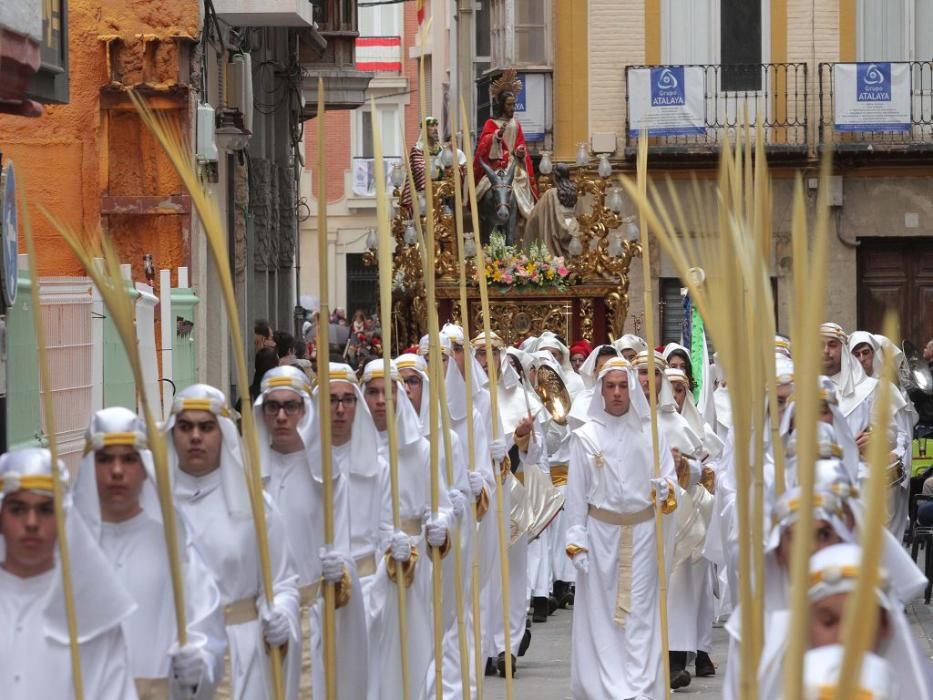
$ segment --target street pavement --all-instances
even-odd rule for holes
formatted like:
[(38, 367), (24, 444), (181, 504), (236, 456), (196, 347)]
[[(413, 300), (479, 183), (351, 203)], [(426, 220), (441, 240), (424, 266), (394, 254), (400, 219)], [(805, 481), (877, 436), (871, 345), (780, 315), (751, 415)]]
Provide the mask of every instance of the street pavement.
[[(517, 700), (572, 700), (569, 688), (570, 664), (570, 639), (572, 610), (559, 610), (544, 623), (534, 624), (532, 628), (532, 643), (526, 655), (519, 659), (513, 686), (513, 697)], [(674, 692), (674, 696), (694, 700), (721, 699), (722, 679), (726, 661), (727, 643), (725, 630), (716, 627), (713, 634), (714, 648), (711, 657), (718, 667), (716, 676), (712, 678), (694, 678), (690, 686)], [(913, 628), (928, 656), (933, 659), (933, 608), (919, 600), (908, 606), (907, 614)], [(485, 678), (484, 697), (493, 700), (506, 700), (504, 680), (498, 677)]]

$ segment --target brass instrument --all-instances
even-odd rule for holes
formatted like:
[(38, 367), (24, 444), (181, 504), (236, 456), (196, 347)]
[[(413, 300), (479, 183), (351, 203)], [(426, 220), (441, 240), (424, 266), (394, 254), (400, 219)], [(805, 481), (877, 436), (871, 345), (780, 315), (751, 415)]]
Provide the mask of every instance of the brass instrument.
[(552, 420), (557, 424), (563, 426), (567, 424), (567, 416), (571, 407), (571, 398), (561, 377), (558, 372), (548, 365), (542, 365), (537, 369), (535, 390)]
[(923, 358), (922, 353), (909, 341), (905, 340), (903, 343), (903, 351), (906, 359), (907, 371), (907, 376), (902, 378), (902, 383), (906, 389), (916, 389), (928, 394), (933, 394), (933, 375), (928, 364)]

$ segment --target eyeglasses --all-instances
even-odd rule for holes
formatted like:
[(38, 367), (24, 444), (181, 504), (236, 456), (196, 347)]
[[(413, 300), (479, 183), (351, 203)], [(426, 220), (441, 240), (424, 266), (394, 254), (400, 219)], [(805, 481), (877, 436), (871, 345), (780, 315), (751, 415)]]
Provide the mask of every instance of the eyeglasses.
[(271, 417), (278, 415), (283, 408), (287, 416), (295, 416), (303, 407), (303, 402), (296, 400), (283, 402), (273, 401), (263, 401), (262, 408), (264, 415)]
[(414, 388), (422, 385), (422, 379), (416, 376), (412, 376), (404, 379), (404, 383), (408, 386)]
[(334, 395), (330, 395), (330, 404), (332, 408), (334, 408), (341, 404), (348, 407), (353, 406), (357, 403), (357, 397), (351, 394), (343, 396)]

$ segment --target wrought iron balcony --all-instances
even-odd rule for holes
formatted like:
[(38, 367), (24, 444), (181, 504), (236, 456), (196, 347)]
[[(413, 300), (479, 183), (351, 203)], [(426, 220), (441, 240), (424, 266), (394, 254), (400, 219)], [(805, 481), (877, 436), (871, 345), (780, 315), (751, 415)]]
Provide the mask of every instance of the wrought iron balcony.
[(735, 141), (736, 133), (743, 129), (747, 119), (753, 126), (759, 117), (764, 127), (766, 147), (772, 157), (805, 158), (808, 152), (808, 96), (807, 65), (803, 63), (769, 63), (741, 65), (703, 64), (684, 66), (626, 66), (626, 155), (632, 156), (637, 148), (638, 124), (633, 123), (633, 99), (649, 100), (665, 109), (668, 104), (663, 95), (653, 90), (650, 97), (644, 92), (636, 95), (632, 89), (632, 70), (653, 68), (652, 77), (660, 76), (665, 68), (671, 69), (688, 81), (686, 89), (702, 89), (702, 102), (696, 102), (689, 128), (661, 128), (651, 130), (650, 150), (651, 154), (674, 159), (705, 159), (715, 156), (724, 140)]
[[(925, 61), (861, 63), (819, 63), (820, 147), (831, 146), (838, 154), (854, 156), (871, 153), (899, 157), (933, 152), (933, 60)], [(891, 83), (889, 92), (881, 95), (889, 105), (880, 113), (883, 123), (871, 123), (872, 119), (860, 116), (858, 108), (859, 102), (873, 102), (863, 97), (858, 86), (866, 74), (878, 66), (887, 67), (881, 75), (882, 83), (885, 78)], [(838, 69), (848, 69), (850, 77), (855, 72), (854, 82), (843, 86), (837, 85)], [(847, 103), (840, 104), (840, 97), (851, 90), (853, 94)]]

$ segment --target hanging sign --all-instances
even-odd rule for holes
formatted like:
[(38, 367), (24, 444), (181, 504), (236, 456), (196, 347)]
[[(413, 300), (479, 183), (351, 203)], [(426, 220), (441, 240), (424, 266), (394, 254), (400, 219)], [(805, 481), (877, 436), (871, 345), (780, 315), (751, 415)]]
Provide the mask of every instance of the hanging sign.
[(631, 69), (627, 72), (628, 94), (629, 136), (635, 138), (646, 128), (649, 136), (700, 135), (705, 134), (705, 104), (704, 69), (699, 66), (659, 66), (661, 67)]
[(834, 123), (837, 131), (910, 131), (911, 125), (910, 64), (879, 62), (872, 63), (836, 64), (833, 69), (834, 101)]

